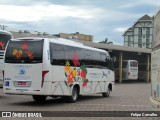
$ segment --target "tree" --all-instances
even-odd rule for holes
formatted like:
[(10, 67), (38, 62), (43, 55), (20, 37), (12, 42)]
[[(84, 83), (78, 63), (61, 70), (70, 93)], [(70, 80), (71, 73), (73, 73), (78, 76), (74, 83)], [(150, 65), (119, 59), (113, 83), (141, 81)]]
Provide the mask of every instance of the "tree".
[(108, 42), (108, 38), (105, 38), (105, 40), (98, 43), (110, 44), (113, 44), (113, 42)]

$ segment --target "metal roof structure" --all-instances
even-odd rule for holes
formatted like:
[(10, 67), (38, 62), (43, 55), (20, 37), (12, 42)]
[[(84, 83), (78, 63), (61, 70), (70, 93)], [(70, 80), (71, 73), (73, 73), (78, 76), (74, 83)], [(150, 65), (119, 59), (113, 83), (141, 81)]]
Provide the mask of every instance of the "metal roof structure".
[(121, 51), (131, 52), (146, 53), (151, 53), (152, 50), (150, 49), (141, 48), (137, 48), (125, 46), (116, 45), (110, 44), (97, 43), (85, 41), (81, 41), (83, 44), (88, 46), (102, 49), (106, 49), (110, 50)]

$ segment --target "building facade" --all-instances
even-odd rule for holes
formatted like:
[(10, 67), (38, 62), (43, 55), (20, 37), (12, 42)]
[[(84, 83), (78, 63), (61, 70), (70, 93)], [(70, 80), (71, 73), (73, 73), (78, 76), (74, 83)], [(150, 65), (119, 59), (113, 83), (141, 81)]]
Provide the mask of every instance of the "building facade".
[(27, 30), (7, 30), (9, 31), (13, 34), (14, 38), (27, 37), (41, 37), (46, 38), (44, 37), (51, 38), (57, 38), (57, 37), (68, 39), (73, 39), (85, 41), (91, 41), (92, 43), (93, 39), (93, 36), (92, 35), (88, 35), (77, 33), (79, 32), (73, 33), (65, 33), (53, 34), (49, 34), (45, 32), (41, 33), (43, 32), (36, 32), (38, 31), (32, 32), (31, 32)]
[(147, 16), (149, 15), (144, 15), (144, 16), (137, 20), (137, 22), (135, 22), (135, 24), (126, 31), (125, 32), (123, 35), (124, 37), (124, 46), (136, 47), (143, 48), (151, 48), (152, 46), (152, 42), (153, 36), (152, 31), (153, 33), (153, 17)]
[[(61, 38), (65, 38), (68, 39), (68, 38), (73, 37), (74, 40), (75, 35), (77, 38), (76, 39), (84, 41), (91, 41), (92, 43), (93, 39), (93, 36), (91, 35), (81, 34), (78, 32), (74, 33), (69, 33), (71, 34), (67, 33), (62, 33), (56, 34), (54, 35)], [(72, 39), (72, 38), (71, 38), (71, 39)]]

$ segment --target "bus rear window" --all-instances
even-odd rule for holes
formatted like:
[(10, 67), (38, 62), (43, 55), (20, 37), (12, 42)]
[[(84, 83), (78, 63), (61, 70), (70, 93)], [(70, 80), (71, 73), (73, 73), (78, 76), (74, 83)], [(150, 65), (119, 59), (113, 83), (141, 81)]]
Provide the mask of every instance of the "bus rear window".
[(8, 34), (0, 34), (0, 50), (5, 50), (6, 45), (8, 41), (12, 38), (12, 36)]
[(130, 66), (133, 67), (137, 67), (138, 66), (137, 62), (130, 62)]
[(5, 58), (5, 63), (42, 63), (43, 46), (43, 40), (39, 41), (10, 41), (7, 48)]

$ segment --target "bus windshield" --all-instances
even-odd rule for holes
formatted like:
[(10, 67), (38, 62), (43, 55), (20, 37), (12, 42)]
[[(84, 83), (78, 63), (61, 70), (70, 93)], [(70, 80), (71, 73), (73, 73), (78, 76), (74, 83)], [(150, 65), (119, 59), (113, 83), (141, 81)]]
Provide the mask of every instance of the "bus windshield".
[(8, 46), (6, 52), (5, 59), (5, 63), (23, 63), (21, 64), (26, 63), (42, 63), (42, 59), (43, 47), (43, 40), (39, 41), (10, 41), (8, 44)]
[(9, 40), (13, 37), (12, 36), (8, 34), (0, 34), (0, 50), (5, 50), (6, 45), (8, 41)]
[(133, 67), (137, 67), (138, 66), (137, 62), (132, 62), (134, 61), (130, 62), (130, 66)]

